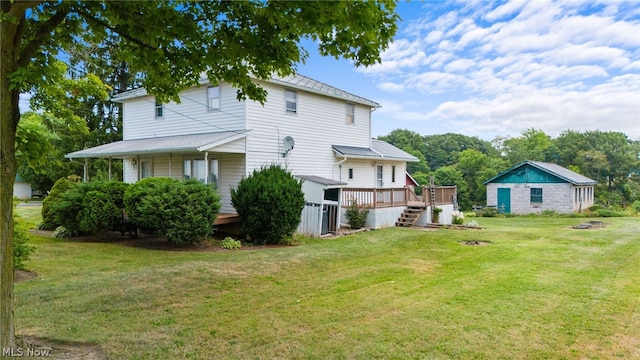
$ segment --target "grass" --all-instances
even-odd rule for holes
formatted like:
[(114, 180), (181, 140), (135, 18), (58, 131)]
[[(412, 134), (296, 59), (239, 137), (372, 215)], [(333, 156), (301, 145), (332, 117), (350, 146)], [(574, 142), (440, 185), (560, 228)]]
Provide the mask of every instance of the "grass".
[[(556, 218), (477, 218), (484, 230), (444, 230), (386, 229), (333, 239), (307, 239), (302, 246), (257, 250), (217, 252), (166, 251), (129, 247), (119, 243), (97, 243), (37, 237), (32, 242), (38, 248), (27, 264), (39, 277), (16, 285), (16, 317), (18, 333), (67, 342), (93, 343), (101, 347), (109, 358), (146, 359), (168, 358), (341, 359), (540, 359), (640, 359), (640, 223), (637, 218), (610, 218), (605, 229), (575, 230), (569, 227), (586, 219)], [(463, 246), (459, 242), (469, 240), (489, 241), (487, 246)]]

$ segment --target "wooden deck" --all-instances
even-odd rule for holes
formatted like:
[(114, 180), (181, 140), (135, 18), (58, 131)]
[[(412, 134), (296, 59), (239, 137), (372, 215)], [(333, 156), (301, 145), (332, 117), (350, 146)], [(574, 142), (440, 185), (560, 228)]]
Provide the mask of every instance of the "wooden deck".
[(220, 213), (214, 222), (214, 225), (221, 225), (239, 222), (240, 218), (240, 216), (236, 214), (226, 214)]

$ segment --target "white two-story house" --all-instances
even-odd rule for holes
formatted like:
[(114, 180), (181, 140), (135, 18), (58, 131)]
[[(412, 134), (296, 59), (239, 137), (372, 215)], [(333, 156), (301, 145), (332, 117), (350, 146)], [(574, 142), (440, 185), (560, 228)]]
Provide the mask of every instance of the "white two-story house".
[[(67, 158), (107, 158), (123, 160), (123, 180), (132, 183), (146, 177), (196, 178), (208, 183), (216, 183), (222, 200), (220, 220), (235, 214), (230, 195), (230, 189), (236, 186), (243, 176), (250, 175), (255, 168), (274, 163), (284, 165), (293, 175), (304, 179), (308, 205), (326, 211), (326, 204), (345, 204), (354, 200), (368, 206), (374, 201), (361, 193), (353, 192), (350, 198), (344, 198), (342, 188), (369, 189), (372, 195), (376, 189), (405, 189), (406, 162), (418, 160), (409, 154), (385, 142), (372, 139), (371, 128), (371, 113), (381, 106), (375, 102), (301, 75), (294, 75), (267, 81), (256, 81), (269, 92), (264, 105), (254, 101), (237, 101), (235, 88), (225, 83), (211, 84), (203, 80), (200, 85), (180, 92), (180, 103), (160, 103), (142, 88), (122, 93), (111, 99), (123, 103), (123, 140), (67, 154)], [(318, 222), (325, 222), (324, 232), (333, 230), (340, 225), (340, 209), (328, 219), (319, 218)], [(394, 201), (394, 194), (388, 195), (375, 197), (377, 202)], [(318, 223), (306, 221), (303, 216), (303, 226), (319, 227)], [(385, 227), (386, 223), (377, 222), (373, 227)], [(395, 194), (396, 201), (401, 197), (407, 196)], [(317, 231), (306, 231), (302, 231), (317, 235)]]

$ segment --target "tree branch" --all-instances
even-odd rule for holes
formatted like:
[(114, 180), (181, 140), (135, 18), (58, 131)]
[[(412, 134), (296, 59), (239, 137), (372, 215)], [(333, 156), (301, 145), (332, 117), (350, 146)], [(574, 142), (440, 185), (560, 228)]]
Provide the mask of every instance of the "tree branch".
[(87, 12), (82, 10), (78, 10), (78, 13), (83, 16), (87, 19), (97, 24), (118, 34), (124, 38), (141, 46), (148, 49), (155, 50), (155, 48), (131, 36), (125, 32), (118, 28), (110, 25), (106, 22), (96, 18)]
[(31, 59), (42, 45), (51, 37), (50, 33), (59, 25), (64, 21), (69, 12), (69, 8), (66, 6), (58, 11), (50, 18), (41, 25), (35, 32), (35, 37), (21, 50), (17, 63), (17, 67), (21, 68), (27, 65)]

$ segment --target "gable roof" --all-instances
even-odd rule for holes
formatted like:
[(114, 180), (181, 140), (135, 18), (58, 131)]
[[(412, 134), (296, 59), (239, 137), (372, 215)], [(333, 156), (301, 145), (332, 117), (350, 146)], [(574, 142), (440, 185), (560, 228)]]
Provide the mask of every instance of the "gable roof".
[(508, 170), (504, 171), (488, 180), (482, 183), (485, 185), (507, 174), (515, 171), (523, 166), (528, 165), (574, 185), (596, 185), (597, 181), (572, 171), (555, 163), (532, 161), (528, 160), (514, 166)]
[(332, 145), (332, 148), (336, 154), (343, 157), (361, 159), (378, 159), (403, 161), (412, 162), (418, 162), (419, 160), (415, 157), (400, 149), (382, 140), (372, 139), (372, 148), (359, 147), (336, 145)]
[(129, 156), (162, 152), (189, 152), (204, 151), (245, 137), (249, 131), (227, 131), (219, 132), (190, 135), (182, 135), (118, 141), (70, 153), (64, 156), (68, 158), (124, 158)]
[[(377, 108), (381, 107), (381, 105), (373, 101), (342, 90), (305, 76), (296, 73), (296, 74), (283, 77), (274, 76), (272, 79), (265, 81), (287, 87), (339, 99), (372, 107)], [(146, 89), (142, 88), (139, 88), (127, 91), (112, 96), (111, 101), (120, 102), (124, 100), (148, 95)], [(202, 85), (210, 83), (208, 79), (203, 78), (198, 82)]]

